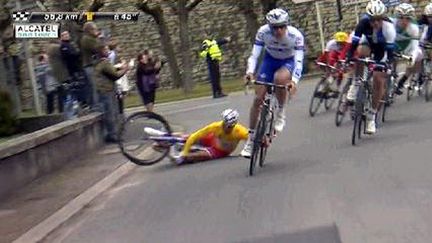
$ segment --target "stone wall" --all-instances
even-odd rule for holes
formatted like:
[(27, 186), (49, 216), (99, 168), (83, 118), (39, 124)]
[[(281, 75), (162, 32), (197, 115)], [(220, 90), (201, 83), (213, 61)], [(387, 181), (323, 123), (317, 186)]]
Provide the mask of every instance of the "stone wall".
[[(205, 62), (197, 56), (205, 31), (209, 31), (216, 37), (233, 36), (232, 42), (223, 47), (224, 59), (221, 64), (221, 68), (224, 80), (238, 78), (245, 71), (245, 63), (252, 46), (246, 35), (246, 22), (244, 17), (238, 10), (231, 1), (223, 0), (204, 0), (190, 13), (190, 22), (191, 52), (193, 67), (193, 77), (196, 82), (207, 81), (207, 68)], [(120, 57), (128, 59), (136, 57), (138, 53), (147, 48), (151, 49), (163, 57), (163, 52), (157, 27), (150, 16), (142, 13), (139, 20), (135, 23), (102, 21), (97, 23), (101, 28), (109, 31), (114, 39), (119, 41), (121, 49), (119, 53)], [(305, 35), (307, 46), (307, 58), (312, 61), (321, 51), (321, 46), (315, 6), (314, 2), (295, 4), (291, 1), (284, 1), (280, 0), (278, 5), (288, 10), (291, 17), (292, 24), (300, 29)], [(339, 24), (337, 15), (336, 0), (320, 1), (320, 7), (323, 23), (325, 40), (329, 40), (335, 31), (342, 30), (349, 32), (354, 28), (356, 23), (355, 6), (346, 6), (342, 7), (343, 19)], [(177, 17), (171, 10), (167, 2), (158, 0), (153, 2), (161, 2), (175, 48), (179, 46), (179, 30)], [(135, 7), (136, 0), (126, 0), (122, 1), (106, 0), (106, 5), (99, 11), (137, 11)], [(168, 67), (165, 67), (162, 72), (162, 86), (169, 87), (172, 82)], [(258, 0), (254, 0), (254, 10), (258, 15), (259, 22), (263, 23), (264, 17)], [(417, 8), (419, 15), (428, 1), (415, 0), (411, 1)], [(52, 0), (50, 7), (61, 9), (57, 2)], [(365, 3), (358, 5), (359, 13), (364, 12)], [(36, 50), (45, 43), (38, 42)], [(177, 53), (178, 61), (181, 65), (180, 53)]]

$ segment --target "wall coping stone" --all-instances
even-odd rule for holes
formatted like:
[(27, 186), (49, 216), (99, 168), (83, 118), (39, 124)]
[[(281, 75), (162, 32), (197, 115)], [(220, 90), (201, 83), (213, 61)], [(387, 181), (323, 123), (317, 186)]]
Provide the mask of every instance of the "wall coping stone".
[(45, 128), (7, 141), (0, 144), (0, 164), (2, 159), (6, 158), (25, 151), (58, 138), (66, 135), (81, 128), (89, 125), (101, 120), (103, 113), (95, 112), (90, 114), (71, 120), (64, 121), (54, 125)]

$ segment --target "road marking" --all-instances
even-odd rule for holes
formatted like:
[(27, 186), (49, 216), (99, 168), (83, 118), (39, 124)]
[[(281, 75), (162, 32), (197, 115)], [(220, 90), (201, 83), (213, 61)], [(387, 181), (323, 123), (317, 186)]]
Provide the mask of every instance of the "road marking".
[(69, 202), (59, 210), (22, 235), (17, 239), (12, 242), (15, 243), (26, 243), (39, 242), (44, 239), (47, 235), (57, 228), (63, 223), (65, 222), (87, 205), (103, 192), (111, 187), (124, 176), (129, 173), (133, 170), (139, 166), (132, 163), (125, 163), (106, 177)]

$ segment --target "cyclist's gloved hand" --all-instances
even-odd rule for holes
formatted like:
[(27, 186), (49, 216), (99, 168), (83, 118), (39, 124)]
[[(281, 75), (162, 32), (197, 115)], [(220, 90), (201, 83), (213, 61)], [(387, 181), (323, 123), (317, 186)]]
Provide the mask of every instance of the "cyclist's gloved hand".
[(352, 53), (348, 52), (345, 57), (344, 64), (343, 62), (344, 67), (348, 67), (353, 60), (353, 55)]
[(252, 73), (248, 73), (244, 76), (244, 80), (245, 84), (246, 85), (250, 84), (253, 79), (254, 81), (254, 75)]
[(385, 61), (382, 61), (376, 62), (376, 65), (374, 70), (382, 72), (386, 72), (387, 74), (391, 74), (392, 68), (392, 64), (393, 63), (388, 60)]

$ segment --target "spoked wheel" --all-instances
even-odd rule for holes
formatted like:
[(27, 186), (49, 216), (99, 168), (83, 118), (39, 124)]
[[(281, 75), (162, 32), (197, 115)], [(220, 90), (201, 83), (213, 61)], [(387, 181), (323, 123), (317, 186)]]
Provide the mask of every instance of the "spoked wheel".
[(250, 161), (249, 175), (252, 176), (255, 174), (255, 171), (257, 160), (261, 159), (260, 158), (259, 154), (261, 149), (262, 141), (264, 134), (259, 132), (258, 128), (256, 132), (251, 156)]
[(312, 96), (309, 108), (309, 113), (311, 117), (313, 117), (319, 109), (321, 105), (324, 100), (325, 95), (326, 95), (325, 91), (327, 84), (327, 80), (324, 76), (317, 84), (313, 93)]
[(380, 112), (380, 118), (382, 118), (377, 120), (380, 121), (383, 123), (386, 121), (386, 115), (387, 111), (391, 104), (391, 98), (389, 94), (392, 91), (387, 91), (385, 95), (384, 101), (382, 102)]
[(274, 131), (273, 124), (274, 113), (272, 111), (270, 115), (271, 116), (269, 120), (268, 121), (268, 127), (269, 125), (268, 131), (264, 138), (265, 140), (264, 144), (262, 144), (260, 151), (260, 155), (259, 166), (262, 167), (263, 167), (267, 153), (268, 146), (270, 145)]
[(170, 149), (170, 145), (155, 142), (152, 138), (153, 134), (149, 134), (150, 130), (159, 134), (162, 134), (167, 136), (171, 135), (172, 131), (167, 121), (161, 116), (152, 112), (138, 112), (128, 117), (122, 125), (119, 135), (119, 146), (122, 154), (132, 162), (138, 165), (146, 166), (154, 164), (162, 160), (168, 153)]
[(337, 93), (333, 92), (328, 92), (326, 97), (325, 98), (324, 105), (326, 110), (330, 110), (338, 99), (340, 95), (339, 92), (339, 88), (336, 81), (335, 81), (328, 87), (332, 90), (336, 90), (338, 91)]
[(254, 175), (256, 166), (257, 160), (260, 160), (260, 164), (262, 163), (261, 158), (264, 162), (265, 156), (265, 154), (266, 150), (262, 150), (263, 144), (264, 138), (265, 140), (266, 125), (267, 119), (266, 121), (267, 112), (268, 112), (266, 108), (264, 108), (261, 113), (260, 119), (257, 126), (253, 146), (250, 162), (249, 175), (252, 176)]
[(259, 162), (259, 166), (262, 167), (263, 167), (267, 152), (267, 148), (269, 147), (265, 146), (261, 146), (260, 151)]
[(335, 98), (329, 98), (325, 99), (324, 104), (326, 110), (330, 110), (333, 106), (337, 99), (337, 97)]
[(387, 109), (389, 106), (388, 102), (390, 101), (385, 101), (382, 105), (381, 111), (382, 110), (380, 113), (381, 113), (381, 121), (383, 124), (386, 120), (386, 115)]
[(348, 109), (347, 98), (347, 93), (350, 85), (348, 82), (344, 87), (341, 94), (339, 95), (338, 104), (336, 110), (336, 112), (335, 123), (337, 127), (341, 125)]
[(432, 100), (432, 83), (431, 83), (432, 81), (430, 77), (428, 76), (424, 78), (424, 87), (425, 101), (428, 102), (431, 100)]
[(363, 124), (365, 127), (364, 117), (364, 113), (363, 115), (364, 109), (364, 100), (366, 99), (365, 95), (365, 88), (362, 86), (360, 86), (357, 95), (356, 103), (354, 105), (354, 122), (352, 132), (352, 145), (356, 145), (356, 143), (360, 138), (361, 140), (362, 127)]
[(362, 116), (361, 114), (356, 114), (354, 117), (354, 121), (352, 133), (352, 138), (351, 136), (352, 141), (352, 145), (356, 145), (358, 139), (360, 139), (361, 134)]
[(410, 101), (412, 97), (415, 92), (414, 86), (411, 80), (407, 83), (409, 84), (407, 88), (407, 101)]
[(383, 124), (386, 120), (386, 115), (388, 108), (392, 105), (394, 98), (395, 94), (394, 93), (394, 82), (392, 77), (389, 78), (386, 89), (384, 101), (381, 105), (380, 118), (382, 119), (377, 119), (377, 121), (381, 121)]

